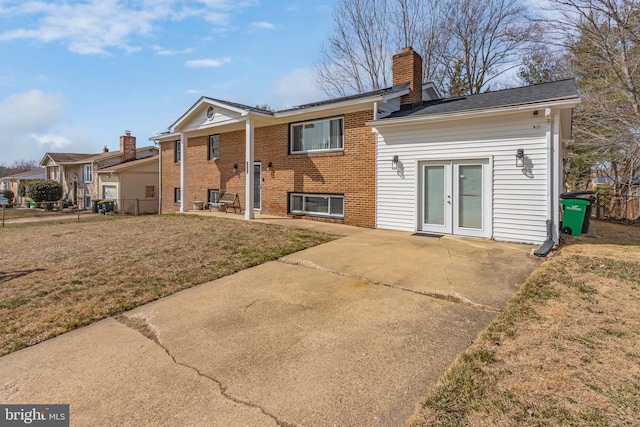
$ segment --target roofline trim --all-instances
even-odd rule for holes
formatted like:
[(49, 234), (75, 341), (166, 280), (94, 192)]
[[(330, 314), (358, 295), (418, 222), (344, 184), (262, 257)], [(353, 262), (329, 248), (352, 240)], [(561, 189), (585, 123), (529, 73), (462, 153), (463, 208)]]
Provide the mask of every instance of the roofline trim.
[(541, 108), (555, 108), (559, 107), (572, 108), (580, 104), (581, 100), (577, 97), (574, 97), (561, 100), (534, 102), (536, 103), (521, 104), (485, 109), (474, 109), (465, 111), (435, 114), (431, 115), (428, 114), (424, 115), (400, 117), (391, 119), (387, 118), (369, 121), (364, 124), (378, 128), (405, 125), (405, 124), (429, 122), (436, 122), (452, 120), (460, 118), (467, 118), (480, 117), (533, 110)]

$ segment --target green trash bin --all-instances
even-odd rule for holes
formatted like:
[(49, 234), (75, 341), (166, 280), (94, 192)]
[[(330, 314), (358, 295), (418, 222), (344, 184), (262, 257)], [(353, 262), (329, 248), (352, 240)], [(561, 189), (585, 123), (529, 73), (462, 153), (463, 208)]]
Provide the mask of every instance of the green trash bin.
[(576, 236), (581, 236), (583, 225), (586, 217), (587, 207), (590, 206), (590, 200), (584, 199), (561, 199), (560, 202), (563, 206), (563, 211), (562, 232)]

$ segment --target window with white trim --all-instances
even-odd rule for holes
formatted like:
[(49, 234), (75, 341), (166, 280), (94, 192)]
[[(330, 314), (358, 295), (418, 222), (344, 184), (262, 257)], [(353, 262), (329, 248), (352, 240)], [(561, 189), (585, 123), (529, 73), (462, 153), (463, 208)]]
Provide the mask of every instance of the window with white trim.
[(93, 175), (92, 164), (85, 164), (83, 168), (83, 178), (85, 183), (92, 183), (93, 181)]
[(337, 218), (344, 218), (344, 195), (290, 193), (290, 213), (293, 214), (323, 216)]
[(180, 140), (176, 140), (175, 142), (174, 155), (174, 160), (176, 163), (181, 161), (181, 142)]
[(220, 137), (218, 134), (209, 136), (208, 153), (208, 160), (216, 160), (220, 158)]
[(174, 203), (180, 203), (181, 201), (181, 188), (174, 188)]
[(344, 119), (341, 117), (297, 123), (290, 124), (290, 153), (302, 153), (322, 151), (338, 151), (344, 149)]

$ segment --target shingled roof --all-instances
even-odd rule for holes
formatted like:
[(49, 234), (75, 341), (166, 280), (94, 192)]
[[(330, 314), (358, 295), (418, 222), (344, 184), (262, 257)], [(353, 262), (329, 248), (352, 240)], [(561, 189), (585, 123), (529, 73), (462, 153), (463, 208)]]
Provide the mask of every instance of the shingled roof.
[(574, 79), (568, 79), (554, 82), (489, 92), (479, 94), (424, 102), (420, 105), (412, 108), (402, 109), (381, 120), (382, 121), (389, 119), (404, 117), (413, 117), (444, 114), (452, 114), (467, 111), (531, 104), (549, 101), (578, 98), (578, 93)]

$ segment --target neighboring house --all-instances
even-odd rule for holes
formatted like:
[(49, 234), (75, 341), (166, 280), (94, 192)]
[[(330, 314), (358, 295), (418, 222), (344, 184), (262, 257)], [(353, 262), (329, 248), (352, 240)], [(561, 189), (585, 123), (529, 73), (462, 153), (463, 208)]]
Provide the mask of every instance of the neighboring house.
[(14, 204), (17, 206), (21, 206), (24, 202), (23, 197), (19, 196), (18, 192), (18, 188), (22, 180), (39, 179), (45, 179), (45, 168), (37, 168), (32, 170), (20, 173), (10, 176), (0, 178), (0, 190), (5, 189), (11, 190), (15, 196)]
[(142, 214), (157, 213), (159, 208), (158, 189), (158, 167), (159, 155), (154, 155), (142, 159), (134, 160), (97, 170), (98, 178), (98, 186), (101, 190), (100, 198), (115, 200), (119, 213)]
[[(579, 103), (575, 83), (571, 80), (442, 100), (432, 84), (422, 83), (422, 58), (409, 47), (393, 57), (393, 87), (278, 111), (267, 111), (239, 104), (203, 97), (171, 125), (168, 132), (152, 137), (160, 146), (162, 212), (188, 211), (194, 201), (214, 201), (223, 192), (238, 193), (246, 219), (253, 218), (254, 212), (284, 216), (304, 217), (361, 226), (429, 233), (442, 233), (539, 244), (551, 237), (557, 243), (560, 221), (559, 196), (562, 186), (562, 142), (571, 137), (571, 108)], [(546, 235), (548, 221), (553, 235)]]
[[(109, 191), (114, 183), (100, 182), (98, 173), (101, 169), (112, 167), (141, 159), (146, 159), (158, 155), (158, 148), (151, 146), (136, 148), (136, 138), (127, 130), (124, 135), (120, 137), (120, 150), (116, 152), (111, 152), (105, 147), (102, 153), (96, 154), (61, 153), (46, 153), (40, 163), (46, 170), (46, 178), (55, 180), (61, 183), (63, 190), (63, 197), (71, 200), (81, 209), (89, 209), (94, 207), (96, 201), (104, 198), (106, 185), (107, 194), (117, 200), (121, 198), (120, 193), (124, 191), (124, 187), (120, 184), (116, 185), (116, 193)], [(135, 185), (146, 187), (146, 180), (143, 184), (135, 181)], [(156, 161), (156, 170), (155, 181), (157, 186), (158, 180), (157, 172), (158, 168)], [(138, 194), (136, 189), (129, 194)]]
[(596, 186), (609, 184), (613, 183), (613, 179), (609, 177), (599, 176), (597, 176), (592, 178), (592, 186), (596, 187)]

